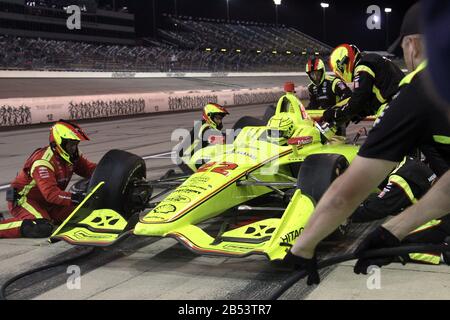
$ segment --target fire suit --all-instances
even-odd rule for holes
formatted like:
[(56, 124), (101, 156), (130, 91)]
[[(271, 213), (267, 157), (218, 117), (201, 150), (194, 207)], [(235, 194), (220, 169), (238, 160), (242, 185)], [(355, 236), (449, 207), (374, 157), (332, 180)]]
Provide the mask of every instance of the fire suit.
[[(381, 193), (371, 195), (356, 209), (351, 218), (351, 222), (367, 222), (384, 218), (390, 215), (396, 215), (400, 213), (408, 207), (413, 204), (429, 190), (436, 176), (427, 165), (416, 159), (408, 157), (389, 175), (388, 182)], [(433, 220), (418, 228), (402, 240), (402, 243), (406, 244), (429, 243), (439, 244), (445, 242), (445, 240), (450, 234), (450, 214), (438, 220)], [(410, 261), (433, 264), (439, 264), (441, 260), (440, 254), (436, 253), (413, 253), (408, 256)]]
[(376, 114), (381, 106), (389, 102), (398, 91), (400, 82), (404, 76), (403, 72), (393, 63), (389, 60), (374, 53), (362, 54), (361, 60), (357, 64), (354, 71), (354, 90), (348, 103), (342, 107), (333, 107), (324, 112), (323, 120), (329, 122), (345, 123), (350, 120), (356, 122), (370, 115)]
[[(8, 208), (13, 218), (3, 220), (0, 224), (0, 238), (35, 237), (40, 237), (39, 235), (27, 235), (25, 231), (38, 224), (44, 224), (46, 231), (51, 222), (59, 223), (65, 220), (74, 209), (74, 205), (71, 193), (64, 191), (71, 179), (73, 172), (85, 178), (90, 178), (97, 165), (89, 161), (81, 154), (73, 164), (68, 163), (55, 153), (50, 146), (48, 146), (34, 151), (26, 161), (23, 168), (12, 182), (11, 186), (17, 194), (15, 201), (8, 201)], [(41, 237), (47, 236), (42, 234)]]

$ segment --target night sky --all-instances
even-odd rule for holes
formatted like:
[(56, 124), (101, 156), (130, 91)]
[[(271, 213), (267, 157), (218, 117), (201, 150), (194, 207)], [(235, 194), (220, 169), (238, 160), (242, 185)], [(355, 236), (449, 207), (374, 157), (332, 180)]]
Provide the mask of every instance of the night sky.
[[(384, 8), (389, 7), (393, 9), (389, 16), (389, 44), (393, 41), (398, 34), (403, 16), (406, 11), (416, 0), (405, 1), (385, 0), (381, 1), (375, 0), (370, 1), (362, 0), (357, 1), (331, 0), (283, 0), (279, 8), (279, 22), (294, 27), (307, 34), (323, 41), (323, 10), (320, 5), (321, 2), (327, 2), (331, 5), (326, 10), (326, 43), (332, 46), (338, 45), (345, 42), (354, 43), (363, 50), (386, 50), (386, 25)], [(239, 20), (275, 23), (275, 11), (273, 0), (229, 0), (231, 20)], [(176, 0), (178, 14), (187, 16), (226, 19), (226, 0)], [(127, 5), (132, 10), (136, 12), (136, 30), (138, 36), (152, 35), (152, 20), (153, 16), (152, 5), (152, 0), (117, 0), (119, 5)], [(368, 5), (379, 5), (382, 11), (381, 30), (367, 30), (366, 21), (369, 16), (366, 12)], [(158, 23), (161, 22), (160, 13), (174, 13), (174, 6), (175, 0), (155, 0), (157, 9)]]

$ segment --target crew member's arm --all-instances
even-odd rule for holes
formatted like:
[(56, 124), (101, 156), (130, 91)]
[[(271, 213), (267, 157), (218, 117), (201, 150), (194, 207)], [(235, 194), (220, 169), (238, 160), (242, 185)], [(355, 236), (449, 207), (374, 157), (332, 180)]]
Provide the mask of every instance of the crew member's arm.
[(365, 110), (369, 104), (372, 96), (372, 90), (374, 83), (374, 72), (361, 71), (356, 73), (355, 77), (354, 86), (354, 90), (347, 104), (341, 107), (333, 107), (329, 109), (324, 112), (323, 119), (325, 122), (341, 124), (346, 122), (357, 116), (361, 113), (361, 111)]
[(383, 160), (365, 158), (357, 156), (353, 161), (351, 165), (343, 174), (335, 180), (319, 202), (311, 218), (305, 227), (305, 229), (291, 250), (293, 254), (301, 256), (305, 258), (312, 258), (317, 244), (334, 231), (350, 216), (361, 202), (365, 200), (369, 193), (380, 184), (396, 165), (394, 162)]
[[(57, 184), (56, 177), (54, 173), (52, 165), (50, 163), (42, 165), (33, 166), (31, 172), (32, 177), (36, 182), (36, 184), (43, 196), (46, 201), (53, 204), (61, 206), (68, 206), (72, 205), (71, 194), (70, 192), (66, 192), (60, 189)], [(41, 162), (46, 160), (40, 160)]]
[(450, 169), (446, 174), (441, 177), (436, 183), (415, 205), (410, 207), (399, 215), (393, 218), (382, 226), (389, 231), (399, 239), (401, 240), (407, 236), (411, 232), (422, 225), (431, 220), (440, 218), (450, 213)]
[(76, 162), (74, 166), (74, 172), (78, 175), (84, 178), (90, 178), (92, 175), (97, 165), (95, 163), (91, 162), (88, 160), (81, 154)]
[(334, 94), (338, 97), (339, 101), (345, 100), (346, 99), (352, 96), (352, 92), (345, 82), (338, 78), (335, 78), (332, 85), (332, 90)]

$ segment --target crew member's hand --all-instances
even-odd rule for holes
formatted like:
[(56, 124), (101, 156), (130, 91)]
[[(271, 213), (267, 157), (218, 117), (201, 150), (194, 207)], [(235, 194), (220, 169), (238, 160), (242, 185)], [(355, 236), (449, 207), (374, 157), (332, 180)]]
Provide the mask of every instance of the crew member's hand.
[(333, 124), (337, 124), (341, 122), (345, 117), (345, 110), (341, 107), (334, 106), (334, 107), (329, 108), (326, 110), (324, 112), (321, 120), (328, 123)]
[(71, 197), (72, 204), (77, 205), (83, 201), (85, 197), (86, 196), (82, 193), (73, 193), (72, 192)]
[(316, 284), (320, 284), (320, 278), (318, 272), (316, 256), (310, 259), (308, 259), (295, 255), (289, 250), (284, 259), (283, 262), (287, 265), (293, 266), (296, 270), (302, 271), (302, 270), (306, 271), (307, 283), (309, 285)]
[[(390, 232), (386, 229), (380, 226), (366, 236), (366, 237), (360, 244), (355, 251), (357, 257), (362, 253), (366, 251), (371, 250), (385, 248), (395, 247), (400, 245), (400, 240)], [(407, 257), (389, 256), (384, 257), (370, 258), (363, 259), (363, 258), (358, 259), (353, 271), (357, 274), (367, 274), (367, 270), (369, 266), (374, 265), (380, 267), (387, 265), (399, 259), (404, 264)]]

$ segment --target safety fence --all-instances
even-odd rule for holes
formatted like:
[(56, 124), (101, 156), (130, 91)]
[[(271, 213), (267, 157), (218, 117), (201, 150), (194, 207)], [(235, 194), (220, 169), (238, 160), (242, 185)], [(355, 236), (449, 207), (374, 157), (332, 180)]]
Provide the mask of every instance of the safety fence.
[[(25, 98), (0, 99), (0, 127), (6, 127), (53, 122), (60, 119), (77, 120), (127, 116), (163, 112), (175, 112), (201, 109), (207, 102), (212, 102), (227, 106), (232, 106), (275, 103), (284, 93), (281, 87), (268, 88), (221, 90), (204, 90), (148, 93), (142, 94), (120, 94), (77, 96)], [(307, 90), (304, 86), (297, 89), (297, 94), (300, 99), (307, 99)]]

